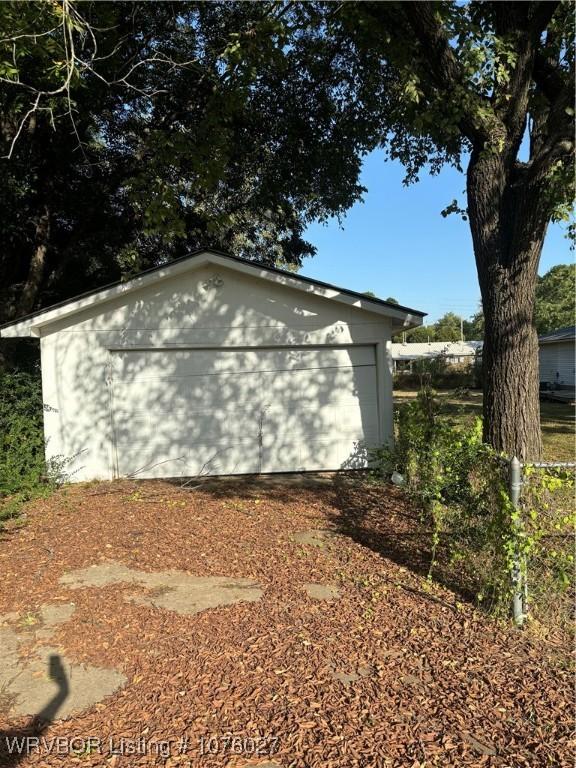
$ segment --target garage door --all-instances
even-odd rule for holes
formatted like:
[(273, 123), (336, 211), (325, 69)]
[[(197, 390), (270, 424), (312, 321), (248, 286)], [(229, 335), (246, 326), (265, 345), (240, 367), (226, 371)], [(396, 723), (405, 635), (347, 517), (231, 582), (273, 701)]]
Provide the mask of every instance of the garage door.
[(365, 446), (378, 442), (378, 415), (375, 352), (373, 345), (335, 348), (154, 350), (113, 352), (112, 409), (116, 471), (121, 476), (137, 473), (141, 477), (163, 477), (334, 469), (362, 464)]

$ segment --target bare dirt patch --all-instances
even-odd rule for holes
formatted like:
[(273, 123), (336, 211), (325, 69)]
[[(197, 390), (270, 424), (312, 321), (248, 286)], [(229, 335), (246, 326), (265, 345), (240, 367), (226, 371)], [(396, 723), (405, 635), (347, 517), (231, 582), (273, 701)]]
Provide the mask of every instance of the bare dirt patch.
[[(93, 734), (101, 739), (102, 753), (89, 752), (73, 760), (88, 767), (141, 768), (160, 764), (202, 768), (235, 768), (272, 762), (283, 768), (329, 768), (430, 766), (553, 767), (572, 766), (572, 674), (563, 648), (553, 649), (487, 618), (450, 591), (425, 581), (425, 554), (411, 524), (414, 514), (396, 488), (383, 489), (377, 496), (355, 484), (353, 515), (341, 486), (301, 487), (229, 482), (187, 492), (164, 482), (96, 484), (68, 488), (29, 507), (25, 527), (0, 533), (0, 613), (42, 618), (42, 606), (75, 603), (74, 616), (54, 626), (50, 645), (72, 664), (112, 669), (126, 677), (126, 684), (100, 703), (66, 720), (56, 720), (43, 734), (48, 738)], [(135, 574), (181, 573), (207, 579), (224, 579), (220, 586), (242, 580), (263, 593), (254, 601), (241, 600), (189, 614), (156, 606), (175, 590), (133, 579)], [(161, 761), (152, 749), (135, 757), (112, 756), (108, 744), (121, 736), (127, 739), (166, 740), (172, 744), (170, 760)], [(72, 588), (61, 577), (86, 569), (100, 576), (114, 562), (118, 579), (113, 583)], [(334, 585), (340, 593), (337, 600), (310, 600), (302, 586), (306, 584)], [(9, 629), (30, 637), (18, 653), (35, 655), (38, 649), (33, 630), (21, 629), (18, 618), (9, 619)], [(62, 756), (43, 753), (23, 758), (21, 766), (62, 766)], [(4, 722), (8, 733), (34, 733), (30, 718), (13, 715)], [(299, 533), (328, 530), (320, 546), (299, 540)], [(372, 530), (371, 520), (377, 516), (388, 521), (384, 529)], [(359, 512), (363, 495), (371, 514), (364, 519)], [(214, 753), (202, 752), (202, 745), (213, 736)], [(179, 738), (186, 737), (184, 755), (178, 751)]]

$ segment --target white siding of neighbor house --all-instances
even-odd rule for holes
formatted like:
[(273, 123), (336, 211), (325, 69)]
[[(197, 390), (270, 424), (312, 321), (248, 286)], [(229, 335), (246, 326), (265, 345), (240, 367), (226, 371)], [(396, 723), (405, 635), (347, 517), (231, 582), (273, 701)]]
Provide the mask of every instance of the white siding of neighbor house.
[[(300, 405), (307, 397), (311, 406), (322, 408), (336, 426), (341, 407), (352, 406), (352, 395), (364, 387), (375, 387), (376, 403), (366, 401), (366, 412), (350, 419), (377, 420), (374, 442), (387, 442), (392, 436), (392, 388), (390, 349), (391, 321), (382, 315), (283, 286), (218, 265), (204, 265), (179, 276), (162, 279), (139, 290), (92, 307), (46, 326), (41, 332), (43, 399), (48, 408), (44, 415), (48, 458), (56, 456), (70, 459), (66, 468), (72, 480), (109, 479), (145, 465), (147, 441), (161, 440), (162, 428), (173, 418), (172, 436), (182, 433), (182, 415), (167, 401), (155, 422), (149, 422), (144, 431), (122, 429), (113, 423), (119, 414), (138, 420), (151, 406), (150, 397), (160, 403), (164, 386), (172, 386), (179, 375), (178, 366), (192, 365), (189, 349), (206, 349), (207, 368), (221, 374), (225, 350), (231, 349), (234, 366), (253, 348), (285, 350), (274, 359), (271, 369), (284, 372), (274, 386), (294, 390), (296, 381)], [(287, 350), (309, 349), (306, 370), (343, 368), (342, 378), (287, 373), (292, 365)], [(130, 370), (136, 365), (152, 368), (155, 378), (154, 389), (134, 388)], [(126, 456), (133, 452), (133, 461), (118, 460), (118, 440)], [(232, 406), (240, 389), (228, 388), (228, 405)], [(341, 385), (342, 401), (330, 399)], [(245, 375), (243, 385), (248, 396), (250, 376)], [(310, 436), (302, 432), (297, 439), (303, 444)], [(281, 396), (281, 388), (274, 393), (273, 407)], [(368, 362), (358, 362), (358, 354), (370, 356)], [(265, 378), (259, 377), (258, 385), (263, 392)], [(335, 462), (336, 452), (325, 461)], [(189, 351), (173, 355), (169, 350)], [(138, 477), (153, 475), (145, 470)]]
[(542, 344), (539, 350), (540, 381), (570, 387), (574, 387), (575, 383), (575, 369), (576, 349), (573, 341), (563, 341), (561, 342)]
[(455, 342), (396, 342), (391, 345), (392, 358), (397, 361), (408, 360), (414, 360), (424, 358), (431, 358), (442, 356), (453, 362), (463, 362), (469, 359), (473, 359), (478, 351), (482, 349), (483, 343), (480, 341), (474, 341), (464, 342), (459, 341)]

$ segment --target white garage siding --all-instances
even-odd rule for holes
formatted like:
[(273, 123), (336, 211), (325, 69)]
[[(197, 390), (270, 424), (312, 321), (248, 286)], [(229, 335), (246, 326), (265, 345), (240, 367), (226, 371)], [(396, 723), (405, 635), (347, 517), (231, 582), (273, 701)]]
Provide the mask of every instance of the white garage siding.
[(567, 387), (574, 387), (575, 383), (575, 359), (576, 359), (574, 342), (569, 341), (553, 343), (542, 344), (539, 351), (540, 381)]
[(156, 477), (327, 469), (365, 465), (365, 446), (390, 442), (393, 430), (390, 337), (399, 329), (420, 324), (423, 313), (378, 303), (323, 284), (309, 283), (288, 274), (267, 272), (255, 266), (206, 251), (166, 268), (1, 329), (1, 336), (40, 336), (47, 456), (65, 458), (72, 480), (109, 479), (120, 476)]
[(342, 348), (305, 347), (286, 349), (218, 349), (117, 351), (113, 353), (113, 420), (116, 473), (121, 476), (140, 471), (155, 477), (206, 474), (233, 474), (331, 469), (365, 462), (365, 446), (376, 446), (379, 441), (379, 423), (375, 350), (373, 346), (354, 346)]

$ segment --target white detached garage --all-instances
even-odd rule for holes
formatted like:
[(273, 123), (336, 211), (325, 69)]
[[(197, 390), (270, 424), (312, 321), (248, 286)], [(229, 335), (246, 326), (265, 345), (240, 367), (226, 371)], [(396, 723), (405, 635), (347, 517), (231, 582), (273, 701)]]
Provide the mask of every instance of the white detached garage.
[(421, 324), (421, 312), (205, 249), (168, 265), (42, 311), (0, 329), (1, 337), (40, 337), (47, 455), (71, 458), (72, 480), (107, 479), (126, 476), (145, 478), (325, 470), (366, 466), (366, 449), (392, 439), (392, 389), (390, 343), (392, 333)]

